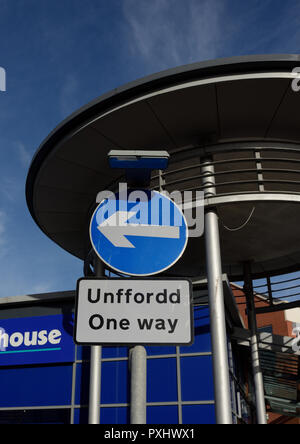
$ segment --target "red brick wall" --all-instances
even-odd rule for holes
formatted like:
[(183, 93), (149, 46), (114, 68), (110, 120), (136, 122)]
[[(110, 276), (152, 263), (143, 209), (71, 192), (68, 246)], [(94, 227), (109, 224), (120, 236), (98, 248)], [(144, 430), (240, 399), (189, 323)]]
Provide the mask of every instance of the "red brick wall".
[[(292, 322), (286, 321), (285, 318), (284, 311), (278, 311), (276, 312), (260, 314), (257, 314), (257, 324), (258, 328), (265, 326), (272, 325), (273, 330), (273, 334), (284, 336), (292, 336)], [(237, 288), (232, 284), (232, 290), (237, 302), (239, 310), (245, 324), (245, 327), (248, 328), (248, 319), (246, 313), (246, 299), (244, 293), (241, 289)], [(255, 305), (257, 308), (267, 306), (269, 306), (269, 304), (258, 297), (255, 297)]]

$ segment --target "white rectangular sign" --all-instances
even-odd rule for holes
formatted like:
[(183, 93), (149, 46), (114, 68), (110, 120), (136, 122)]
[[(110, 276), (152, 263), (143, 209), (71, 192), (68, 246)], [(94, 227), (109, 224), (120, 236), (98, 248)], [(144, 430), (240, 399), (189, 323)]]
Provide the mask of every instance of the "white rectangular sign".
[(162, 344), (187, 345), (193, 343), (193, 322), (191, 298), (191, 282), (186, 279), (157, 279), (153, 280), (139, 279), (113, 279), (83, 278), (77, 282), (77, 292), (74, 339), (77, 344), (95, 345), (116, 344), (128, 345), (137, 344), (157, 345)]

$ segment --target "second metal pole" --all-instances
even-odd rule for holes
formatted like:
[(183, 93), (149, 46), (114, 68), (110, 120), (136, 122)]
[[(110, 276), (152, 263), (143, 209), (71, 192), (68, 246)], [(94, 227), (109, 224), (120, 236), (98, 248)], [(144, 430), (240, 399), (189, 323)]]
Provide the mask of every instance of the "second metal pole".
[(259, 351), (259, 345), (257, 327), (255, 308), (252, 279), (251, 274), (251, 266), (249, 262), (245, 262), (244, 265), (244, 290), (247, 302), (248, 325), (251, 335), (251, 356), (255, 395), (255, 399), (257, 419), (258, 424), (267, 424), (266, 415), (263, 378), (260, 364)]
[(130, 358), (131, 384), (130, 416), (130, 424), (146, 424), (146, 405), (147, 371), (146, 367), (147, 365), (147, 359), (145, 347), (141, 346), (134, 346), (130, 351), (129, 360)]
[[(210, 315), (213, 367), (216, 420), (217, 424), (232, 424), (232, 418), (230, 388), (226, 330), (224, 301), (222, 275), (218, 217), (215, 208), (208, 208), (205, 213), (205, 237), (206, 253), (207, 273)], [(214, 171), (214, 167), (209, 159), (204, 162), (201, 170), (203, 175), (204, 194), (207, 198), (216, 194), (215, 188)]]
[[(89, 398), (89, 424), (100, 424), (100, 402), (101, 380), (101, 357), (102, 347), (97, 345), (98, 346), (91, 346), (90, 367), (90, 375)], [(95, 269), (95, 273), (96, 277), (104, 277), (104, 269), (103, 264), (100, 259), (96, 258)]]

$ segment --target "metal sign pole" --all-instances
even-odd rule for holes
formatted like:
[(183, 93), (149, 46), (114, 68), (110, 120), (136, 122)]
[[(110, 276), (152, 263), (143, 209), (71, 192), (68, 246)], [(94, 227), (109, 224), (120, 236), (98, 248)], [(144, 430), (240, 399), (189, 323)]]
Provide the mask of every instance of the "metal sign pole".
[(141, 346), (135, 346), (130, 350), (130, 354), (129, 356), (130, 360), (131, 382), (131, 388), (130, 421), (131, 424), (146, 424), (146, 403), (147, 381), (147, 359), (145, 347)]
[[(215, 404), (216, 420), (217, 424), (232, 424), (232, 419), (230, 389), (228, 359), (226, 327), (222, 275), (220, 247), (218, 217), (215, 208), (209, 208), (205, 213), (205, 233), (206, 255), (209, 302), (210, 310), (211, 333), (212, 343), (213, 370), (214, 382)], [(216, 194), (214, 174), (214, 167), (208, 158), (203, 164), (201, 171), (203, 175), (204, 195), (207, 198)]]
[[(90, 367), (90, 376), (89, 399), (89, 424), (100, 424), (100, 400), (101, 378), (101, 357), (102, 347), (97, 345), (98, 346), (91, 346)], [(103, 264), (100, 259), (96, 258), (95, 269), (95, 275), (98, 277), (104, 277), (104, 268)]]
[(258, 424), (267, 424), (266, 415), (263, 378), (260, 364), (259, 351), (259, 345), (257, 327), (255, 308), (252, 279), (251, 274), (251, 266), (249, 262), (244, 262), (244, 290), (247, 302), (248, 323), (248, 327), (251, 333), (251, 356), (253, 375), (255, 394), (256, 411)]

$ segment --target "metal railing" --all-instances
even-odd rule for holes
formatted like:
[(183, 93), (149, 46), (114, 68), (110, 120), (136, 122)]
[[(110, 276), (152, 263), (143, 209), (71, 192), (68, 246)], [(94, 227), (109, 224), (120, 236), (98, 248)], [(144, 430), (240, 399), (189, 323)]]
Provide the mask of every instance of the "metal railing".
[[(217, 195), (237, 194), (247, 192), (288, 192), (300, 194), (300, 149), (279, 146), (267, 147), (256, 147), (250, 146), (242, 149), (218, 151), (209, 155), (210, 160), (205, 159), (205, 166), (209, 165), (214, 166), (215, 173), (202, 173), (201, 170), (204, 165), (201, 161), (200, 155), (194, 155), (183, 162), (187, 161), (191, 164), (172, 169), (169, 169), (180, 164), (180, 160), (176, 161), (176, 153), (171, 155), (173, 160), (168, 170), (159, 172), (159, 174), (152, 177), (152, 189), (158, 189), (163, 184), (164, 189), (172, 188), (176, 186), (178, 191), (193, 191), (197, 190), (202, 191), (210, 187), (210, 184), (202, 184), (202, 178), (213, 177), (215, 180), (215, 184)], [(184, 186), (188, 181), (190, 185), (186, 189)], [(274, 167), (272, 163), (279, 164), (279, 167)], [(226, 154), (226, 159), (218, 159), (221, 155), (223, 158)], [(247, 185), (247, 190), (242, 188)], [(243, 166), (248, 163), (248, 167)], [(236, 168), (237, 164), (241, 168)], [(195, 175), (195, 170), (199, 171)]]
[[(266, 299), (266, 300), (270, 305), (286, 302), (292, 302), (300, 300), (300, 270), (299, 272), (289, 273), (291, 274), (272, 277), (267, 276), (265, 279), (261, 279), (255, 282), (254, 289), (256, 293)], [(266, 281), (263, 283), (260, 281)]]
[[(263, 305), (264, 306), (268, 305), (275, 308), (281, 306), (282, 310), (287, 303), (294, 303), (295, 307), (300, 305), (300, 269), (299, 271), (283, 275), (271, 276), (267, 275), (263, 278), (254, 281), (253, 284), (254, 296), (258, 297)], [(246, 305), (246, 299), (244, 294), (238, 294), (235, 290), (235, 298), (238, 305)], [(238, 282), (237, 284), (243, 292), (243, 282)], [(256, 306), (260, 308), (259, 300), (255, 300)]]

